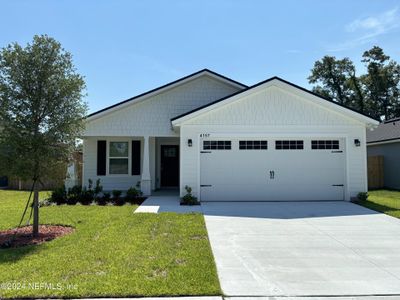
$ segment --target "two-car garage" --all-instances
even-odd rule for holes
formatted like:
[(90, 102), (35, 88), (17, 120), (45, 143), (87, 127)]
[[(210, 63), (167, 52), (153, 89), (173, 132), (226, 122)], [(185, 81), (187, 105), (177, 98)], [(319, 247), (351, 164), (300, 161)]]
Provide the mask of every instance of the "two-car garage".
[(194, 196), (203, 201), (351, 201), (361, 192), (367, 192), (366, 130), (371, 130), (379, 123), (369, 117), (321, 97), (300, 87), (279, 78), (274, 77), (232, 95), (176, 117), (171, 120), (173, 128), (180, 136), (181, 155), (180, 166), (180, 197), (187, 193), (184, 187), (191, 186)]
[(201, 201), (285, 201), (344, 200), (345, 178), (345, 138), (321, 137), (309, 138), (301, 137), (290, 138), (228, 137), (221, 138), (202, 139), (200, 143), (200, 195)]

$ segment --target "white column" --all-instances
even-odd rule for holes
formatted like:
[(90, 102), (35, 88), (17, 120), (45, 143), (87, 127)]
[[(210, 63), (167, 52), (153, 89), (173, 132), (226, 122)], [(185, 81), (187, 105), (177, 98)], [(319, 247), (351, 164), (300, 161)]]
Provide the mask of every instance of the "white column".
[(150, 169), (149, 148), (149, 138), (148, 136), (144, 136), (143, 155), (143, 159), (142, 172), (140, 186), (141, 184), (141, 192), (142, 190), (144, 196), (148, 196), (151, 195), (151, 180)]

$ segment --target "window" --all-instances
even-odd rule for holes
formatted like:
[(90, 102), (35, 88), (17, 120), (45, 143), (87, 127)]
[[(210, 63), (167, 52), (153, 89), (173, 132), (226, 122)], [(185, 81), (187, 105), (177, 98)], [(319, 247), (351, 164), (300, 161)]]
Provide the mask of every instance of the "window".
[(176, 153), (177, 155), (176, 150), (178, 149), (171, 147), (165, 147), (164, 150), (164, 154), (163, 152), (164, 157), (176, 157)]
[(251, 140), (247, 141), (239, 141), (239, 149), (242, 150), (264, 150), (268, 149), (268, 144), (266, 140), (260, 140), (254, 141)]
[(231, 150), (231, 141), (203, 141), (203, 149), (206, 150)]
[(128, 142), (110, 142), (109, 147), (109, 174), (128, 174), (129, 156), (129, 151)]
[(326, 150), (335, 149), (339, 149), (339, 140), (312, 140), (311, 143), (311, 148), (315, 150), (323, 150), (328, 149)]
[(299, 150), (304, 149), (304, 142), (301, 140), (279, 140), (275, 141), (275, 149), (280, 150)]

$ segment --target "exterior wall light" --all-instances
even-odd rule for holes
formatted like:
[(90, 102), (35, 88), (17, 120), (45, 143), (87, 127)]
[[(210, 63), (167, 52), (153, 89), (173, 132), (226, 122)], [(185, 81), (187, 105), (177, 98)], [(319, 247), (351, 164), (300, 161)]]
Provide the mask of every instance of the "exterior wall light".
[(356, 147), (360, 147), (361, 143), (359, 139), (354, 139), (354, 144)]
[(187, 142), (188, 147), (192, 147), (193, 144), (192, 139), (188, 139)]

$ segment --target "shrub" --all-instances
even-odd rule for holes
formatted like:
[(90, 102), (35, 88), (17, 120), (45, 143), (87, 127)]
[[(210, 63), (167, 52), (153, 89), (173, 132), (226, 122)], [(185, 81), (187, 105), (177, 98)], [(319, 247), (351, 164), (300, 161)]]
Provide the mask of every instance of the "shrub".
[(359, 194), (358, 192), (357, 199), (359, 201), (366, 201), (368, 198), (368, 193), (366, 192), (360, 192)]
[(98, 205), (102, 205), (103, 206), (110, 202), (110, 200), (111, 194), (107, 192), (104, 192), (102, 197), (97, 197), (95, 200)]
[(97, 196), (101, 191), (102, 189), (102, 185), (101, 187), (99, 178), (96, 182), (96, 185), (94, 189), (93, 188), (93, 181), (90, 179), (88, 179), (88, 186), (83, 188), (79, 202), (83, 205), (89, 205), (94, 201)]
[(197, 201), (197, 198), (192, 195), (192, 188), (186, 185), (185, 187), (186, 193), (187, 191), (186, 195), (181, 198), (181, 205), (197, 205), (201, 204)]
[(97, 198), (99, 194), (103, 191), (103, 187), (100, 182), (100, 179), (97, 179), (96, 182), (94, 190), (94, 194), (95, 198)]
[(74, 205), (80, 200), (82, 193), (82, 187), (78, 185), (76, 185), (69, 189), (68, 188), (67, 200), (67, 204), (70, 205)]
[(121, 197), (122, 191), (118, 190), (113, 190), (112, 193), (113, 197), (113, 201), (114, 205), (118, 205), (119, 206), (124, 204), (125, 202), (124, 198)]
[(67, 193), (65, 187), (65, 185), (54, 190), (51, 195), (49, 201), (58, 205), (63, 204), (67, 202)]
[(139, 197), (140, 193), (140, 191), (133, 187), (132, 187), (128, 189), (126, 193), (126, 201), (133, 204), (138, 197)]
[(79, 201), (82, 205), (90, 205), (94, 200), (94, 191), (92, 189), (88, 189), (85, 187), (84, 187), (81, 194)]

